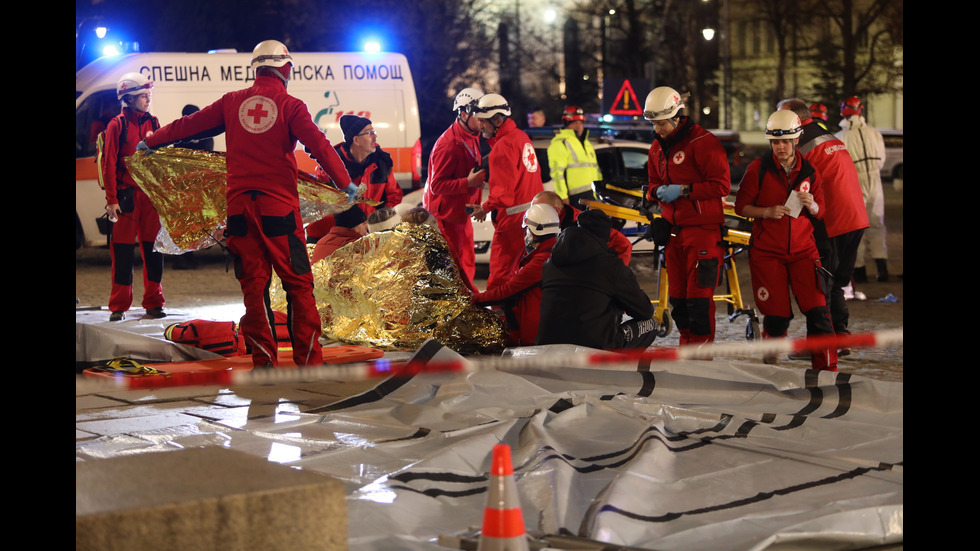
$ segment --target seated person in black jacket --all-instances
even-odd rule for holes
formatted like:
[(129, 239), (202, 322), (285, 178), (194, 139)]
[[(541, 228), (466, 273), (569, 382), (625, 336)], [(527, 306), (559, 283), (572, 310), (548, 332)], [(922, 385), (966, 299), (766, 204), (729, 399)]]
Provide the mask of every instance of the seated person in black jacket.
[[(653, 342), (659, 329), (657, 322), (653, 320), (654, 310), (649, 298), (639, 285), (633, 273), (608, 246), (613, 221), (601, 210), (587, 210), (579, 215), (576, 226), (567, 227), (558, 237), (549, 260), (543, 266), (541, 314), (536, 344), (572, 344), (606, 350), (649, 347)], [(633, 319), (623, 322), (623, 312)]]

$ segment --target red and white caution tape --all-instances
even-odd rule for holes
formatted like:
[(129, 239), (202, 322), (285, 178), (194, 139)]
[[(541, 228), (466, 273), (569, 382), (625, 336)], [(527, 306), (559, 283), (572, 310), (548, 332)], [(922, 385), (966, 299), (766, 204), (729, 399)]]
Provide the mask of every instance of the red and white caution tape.
[(167, 372), (161, 369), (161, 373), (135, 376), (122, 372), (112, 376), (76, 377), (76, 394), (115, 390), (130, 390), (164, 388), (183, 386), (224, 386), (277, 384), (334, 380), (339, 381), (360, 381), (372, 379), (381, 379), (393, 376), (410, 377), (422, 372), (430, 373), (450, 371), (462, 372), (468, 368), (464, 361), (421, 364), (411, 363), (395, 363), (380, 359), (373, 362), (362, 362), (306, 368), (268, 369), (214, 369), (189, 372)]
[(111, 390), (159, 388), (194, 385), (214, 385), (227, 386), (307, 382), (328, 380), (359, 381), (397, 376), (408, 377), (423, 373), (446, 372), (471, 372), (490, 369), (513, 371), (529, 368), (561, 368), (574, 367), (625, 370), (635, 370), (638, 362), (661, 362), (747, 356), (760, 358), (785, 354), (811, 353), (834, 348), (879, 348), (902, 345), (903, 329), (876, 332), (791, 339), (768, 339), (753, 341), (714, 343), (692, 346), (632, 351), (567, 354), (544, 354), (504, 357), (473, 357), (447, 361), (412, 362), (400, 363), (383, 360), (299, 369), (266, 369), (258, 370), (232, 369), (134, 376), (121, 373), (116, 377), (76, 378), (76, 394)]

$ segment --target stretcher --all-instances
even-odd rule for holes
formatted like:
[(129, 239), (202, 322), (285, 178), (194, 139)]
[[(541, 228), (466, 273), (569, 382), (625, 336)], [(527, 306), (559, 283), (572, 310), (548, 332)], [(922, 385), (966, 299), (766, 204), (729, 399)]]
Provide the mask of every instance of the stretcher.
[[(744, 316), (746, 323), (745, 335), (748, 340), (762, 339), (759, 317), (754, 308), (744, 303), (738, 276), (736, 256), (749, 248), (751, 235), (751, 220), (735, 214), (734, 204), (724, 202), (725, 221), (722, 230), (722, 245), (725, 250), (725, 293), (713, 295), (714, 302), (725, 302), (730, 323)], [(608, 182), (596, 182), (593, 186), (594, 195), (598, 200), (580, 200), (587, 209), (599, 209), (620, 223), (616, 225), (621, 228), (628, 222), (636, 223), (634, 235), (638, 235), (633, 244), (643, 240), (654, 241), (650, 230), (656, 218), (661, 218), (659, 206), (649, 204), (646, 200), (646, 186), (638, 188), (626, 186), (620, 187)], [(664, 262), (664, 247), (657, 243), (654, 250), (654, 267), (658, 269), (658, 297), (653, 302), (655, 306), (655, 318), (661, 325), (660, 337), (664, 337), (671, 332), (672, 326), (668, 296), (668, 277)]]

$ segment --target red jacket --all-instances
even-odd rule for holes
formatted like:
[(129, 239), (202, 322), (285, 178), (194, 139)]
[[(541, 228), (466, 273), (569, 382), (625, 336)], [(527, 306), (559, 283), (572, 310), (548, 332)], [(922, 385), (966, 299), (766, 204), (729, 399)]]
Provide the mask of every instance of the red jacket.
[(298, 141), (304, 144), (341, 190), (350, 185), (350, 178), (340, 158), (323, 133), (313, 122), (305, 103), (287, 93), (284, 83), (276, 77), (263, 75), (257, 77), (252, 87), (227, 93), (210, 105), (193, 114), (176, 120), (160, 129), (145, 140), (148, 146), (157, 147), (224, 126), (226, 137), (227, 190), (226, 198), (229, 203), (243, 193), (253, 190), (260, 191), (298, 209), (299, 203), (297, 188), (298, 170), (294, 152)]
[[(352, 181), (356, 185), (366, 183), (364, 197), (381, 203), (376, 207), (362, 203), (357, 206), (368, 216), (379, 208), (388, 207), (393, 208), (402, 202), (404, 193), (395, 178), (390, 155), (379, 147), (364, 160), (364, 164), (358, 163), (351, 154), (347, 143), (341, 143), (334, 148), (341, 158)], [(306, 226), (307, 239), (321, 240), (335, 225), (333, 215), (328, 215)], [(314, 172), (317, 177), (323, 180), (332, 181), (321, 166), (317, 166)]]
[[(395, 178), (391, 156), (378, 146), (375, 151), (365, 159), (363, 163), (358, 163), (351, 153), (348, 144), (342, 143), (334, 147), (343, 162), (352, 182), (357, 185), (365, 182), (366, 186), (364, 197), (382, 203), (377, 207), (360, 206), (366, 209), (367, 215), (377, 208), (388, 207), (392, 208), (401, 203), (404, 193)], [(325, 179), (330, 178), (321, 166), (317, 166), (315, 173), (318, 178)]]
[(557, 239), (553, 236), (540, 243), (536, 248), (522, 257), (518, 271), (506, 282), (490, 290), (474, 295), (473, 302), (480, 305), (516, 303), (515, 311), (507, 319), (512, 326), (516, 320), (516, 330), (521, 346), (533, 345), (537, 336), (540, 316), (542, 271), (545, 261), (550, 258), (552, 249)]
[(124, 141), (120, 144), (122, 129), (119, 115), (110, 120), (106, 127), (103, 150), (100, 167), (103, 184), (105, 188), (107, 205), (118, 204), (117, 189), (137, 186), (125, 165), (123, 159), (135, 153), (137, 145), (150, 133), (160, 125), (157, 118), (147, 113), (139, 113), (123, 106), (121, 113), (126, 125)]
[(489, 155), (488, 166), (489, 198), (481, 206), (486, 213), (496, 211), (492, 218), (496, 231), (521, 230), (524, 214), (535, 195), (543, 190), (540, 165), (528, 135), (517, 127), (513, 120), (508, 118), (498, 129), (495, 137), (489, 140), (491, 151)]
[[(794, 168), (788, 177), (771, 153), (751, 161), (740, 184), (735, 203), (735, 212), (741, 216), (746, 206), (766, 207), (784, 204), (792, 190), (810, 192), (819, 208), (815, 218), (821, 219), (826, 211), (821, 178), (811, 164), (797, 154)], [(805, 206), (797, 218), (786, 215), (777, 220), (758, 218), (753, 220), (751, 248), (774, 253), (793, 255), (815, 247), (813, 228)], [(760, 183), (760, 170), (764, 174)]]
[(809, 118), (803, 121), (804, 131), (797, 148), (820, 175), (822, 180), (825, 199), (828, 205), (824, 220), (828, 236), (833, 237), (853, 231), (870, 227), (862, 190), (856, 168), (843, 142), (836, 138), (833, 134), (816, 124)]
[(671, 135), (664, 139), (656, 138), (649, 151), (648, 171), (650, 185), (647, 198), (657, 201), (656, 189), (662, 185), (690, 185), (690, 194), (688, 198), (681, 197), (669, 203), (661, 203), (662, 217), (677, 226), (712, 225), (724, 223), (724, 211), (723, 200), (731, 191), (730, 171), (725, 150), (718, 139), (712, 134), (685, 117)]
[(423, 207), (440, 220), (455, 224), (468, 223), (469, 216), (466, 212), (466, 204), (478, 204), (482, 198), (482, 188), (470, 188), (467, 184), (467, 175), (480, 164), (481, 156), (479, 136), (470, 134), (458, 119), (437, 139), (430, 153), (427, 180), (423, 196)]

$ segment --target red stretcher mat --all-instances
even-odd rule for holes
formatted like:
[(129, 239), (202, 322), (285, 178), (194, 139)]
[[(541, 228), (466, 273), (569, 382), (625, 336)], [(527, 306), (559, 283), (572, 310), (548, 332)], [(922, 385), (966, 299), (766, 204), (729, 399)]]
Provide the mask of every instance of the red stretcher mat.
[[(146, 374), (134, 374), (118, 371), (100, 369), (96, 367), (85, 369), (81, 375), (90, 378), (114, 378), (119, 377), (138, 378), (170, 377), (177, 375), (212, 374), (216, 372), (231, 370), (251, 370), (253, 366), (251, 354), (213, 359), (147, 364), (142, 365), (155, 369), (158, 373)], [(381, 350), (353, 345), (322, 347), (324, 364), (338, 364), (367, 361), (381, 358), (385, 353)], [(280, 351), (279, 369), (297, 368), (292, 358)]]

